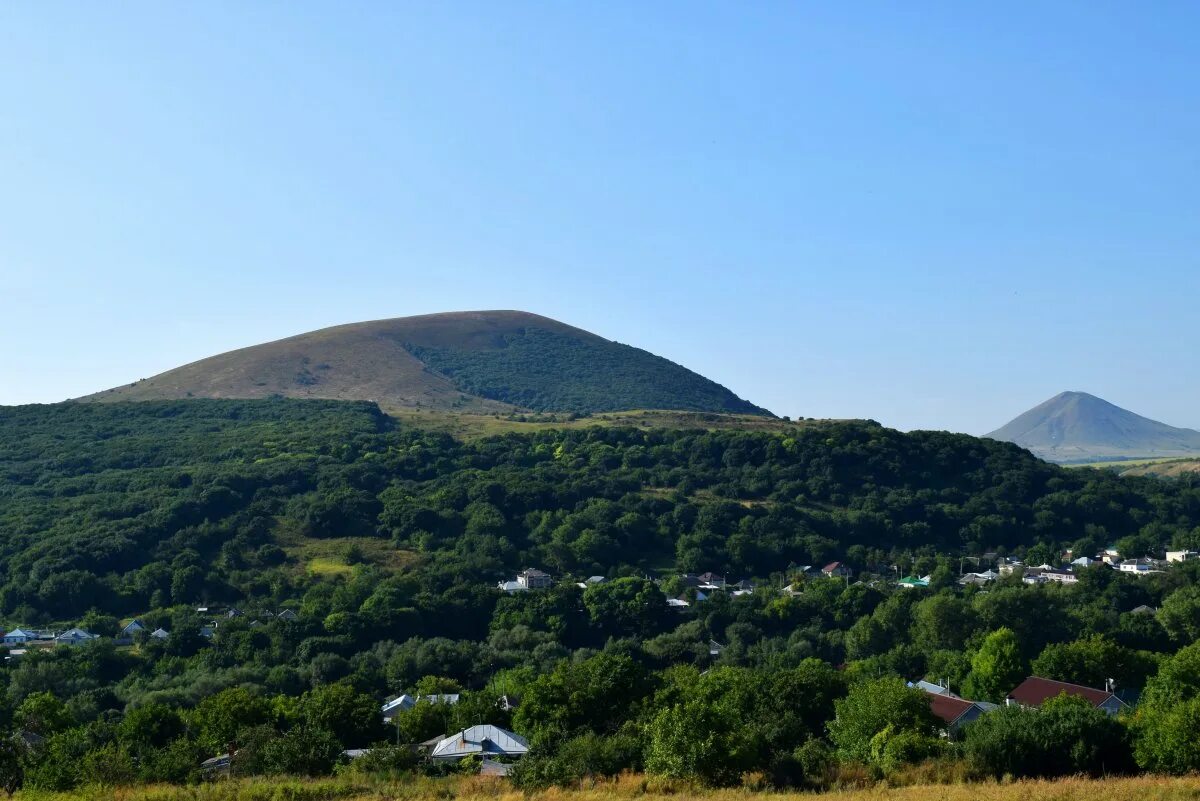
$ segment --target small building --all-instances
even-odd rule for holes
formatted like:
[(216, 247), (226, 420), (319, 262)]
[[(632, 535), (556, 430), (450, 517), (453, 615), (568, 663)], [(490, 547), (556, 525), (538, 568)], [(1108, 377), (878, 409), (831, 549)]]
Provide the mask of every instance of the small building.
[(55, 637), (54, 641), (56, 645), (78, 645), (88, 643), (98, 639), (98, 635), (93, 634), (82, 629), (76, 627), (69, 629)]
[(198, 632), (199, 636), (206, 639), (210, 639), (215, 636), (216, 628), (215, 624), (208, 625), (204, 625), (200, 627)]
[(852, 576), (852, 571), (845, 565), (839, 561), (835, 561), (828, 564), (821, 569), (822, 575), (832, 578), (840, 578), (847, 579)]
[(497, 587), (502, 591), (507, 593), (522, 592), (527, 591), (528, 588), (516, 580), (511, 580), (507, 581), (502, 581), (498, 582)]
[(710, 639), (708, 646), (710, 656), (719, 656), (724, 649), (726, 647), (713, 639)]
[(483, 724), (470, 727), (444, 739), (432, 750), (431, 759), (436, 762), (456, 761), (468, 756), (477, 755), (486, 758), (504, 757), (517, 758), (524, 756), (529, 751), (529, 744), (526, 739), (514, 733), (490, 724)]
[(667, 598), (666, 602), (668, 607), (678, 609), (682, 609), (690, 607), (690, 602), (681, 596), (680, 598)]
[(524, 587), (531, 590), (538, 589), (545, 589), (552, 586), (552, 579), (550, 575), (536, 568), (528, 568), (519, 573), (516, 580)]
[(277, 619), (287, 622), (292, 622), (298, 619), (298, 615), (292, 609), (284, 609), (276, 615)]
[(603, 576), (595, 575), (588, 578), (581, 582), (576, 583), (578, 587), (585, 590), (591, 587), (606, 583), (607, 579)]
[(421, 696), (414, 696), (406, 693), (385, 702), (381, 707), (381, 712), (385, 723), (389, 722), (399, 712), (412, 709), (418, 702), (422, 701), (433, 704), (456, 704), (460, 699), (460, 694), (433, 694)]
[(39, 638), (37, 632), (30, 630), (20, 628), (16, 628), (4, 634), (2, 641), (4, 645), (22, 645)]
[(700, 574), (698, 577), (701, 586), (705, 586), (712, 589), (724, 589), (726, 585), (726, 580), (724, 576), (709, 571)]
[(1130, 610), (1130, 614), (1145, 615), (1156, 615), (1158, 611), (1154, 608), (1144, 604), (1136, 607)]
[(1131, 573), (1137, 575), (1148, 575), (1154, 573), (1162, 572), (1154, 560), (1143, 557), (1144, 558), (1122, 560), (1117, 566), (1118, 570), (1124, 573)]
[(1111, 715), (1115, 715), (1126, 706), (1113, 692), (1055, 680), (1030, 676), (1009, 693), (1006, 699), (1007, 704), (1016, 704), (1032, 708), (1039, 707), (1048, 700), (1063, 694), (1083, 698), (1094, 707), (1102, 709)]
[(897, 586), (907, 589), (915, 589), (928, 588), (929, 584), (929, 576), (924, 577), (906, 576), (896, 582)]
[(946, 733), (950, 736), (954, 736), (965, 726), (976, 720), (987, 711), (994, 709), (996, 705), (985, 702), (977, 702), (964, 699), (955, 696), (936, 693), (928, 693), (932, 713), (944, 722)]
[(223, 775), (228, 775), (231, 770), (233, 755), (226, 753), (203, 761), (200, 766), (201, 774), (208, 778)]
[(150, 634), (150, 638), (160, 640), (164, 640), (168, 639), (170, 635), (168, 631), (160, 627), (155, 630)]
[(122, 637), (131, 639), (138, 633), (146, 631), (146, 626), (138, 619), (133, 619), (121, 629), (120, 633)]
[(1176, 551), (1167, 551), (1165, 555), (1167, 563), (1175, 563), (1189, 561), (1200, 557), (1200, 552), (1192, 550), (1178, 550)]
[(1081, 556), (1070, 561), (1071, 568), (1078, 570), (1085, 569), (1101, 562), (1101, 560), (1086, 556)]

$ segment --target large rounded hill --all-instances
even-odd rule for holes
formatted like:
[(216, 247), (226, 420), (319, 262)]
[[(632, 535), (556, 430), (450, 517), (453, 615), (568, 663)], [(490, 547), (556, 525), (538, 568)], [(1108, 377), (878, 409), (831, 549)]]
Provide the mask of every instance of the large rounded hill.
[(482, 311), (433, 314), (336, 326), (207, 358), (149, 378), (89, 396), (86, 400), (113, 401), (192, 398), (262, 398), (274, 396), (374, 401), (386, 408), (420, 408), (482, 412), (506, 412), (518, 410), (588, 413), (637, 409), (654, 409), (770, 415), (767, 411), (739, 397), (726, 388), (667, 359), (542, 316), (518, 311)]

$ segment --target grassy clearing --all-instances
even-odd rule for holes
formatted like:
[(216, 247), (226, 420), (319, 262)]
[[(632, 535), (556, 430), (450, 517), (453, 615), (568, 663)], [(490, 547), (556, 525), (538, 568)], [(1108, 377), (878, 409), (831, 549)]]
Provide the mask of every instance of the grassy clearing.
[(469, 439), (516, 432), (530, 432), (555, 429), (573, 429), (597, 426), (605, 427), (624, 426), (648, 429), (653, 428), (764, 431), (786, 431), (805, 426), (818, 425), (837, 421), (789, 421), (752, 415), (656, 410), (640, 410), (602, 413), (570, 420), (559, 414), (555, 420), (544, 419), (549, 416), (527, 415), (524, 421), (501, 416), (447, 412), (423, 409), (391, 408), (383, 406), (384, 411), (399, 423), (447, 433), (459, 438)]
[(329, 576), (352, 573), (353, 566), (347, 562), (346, 555), (353, 545), (362, 555), (363, 562), (389, 570), (399, 570), (414, 564), (419, 556), (413, 551), (396, 549), (389, 541), (368, 537), (345, 537), (322, 539), (280, 537), (281, 544), (289, 558), (297, 567), (313, 575)]
[(1200, 459), (1193, 458), (1166, 457), (1162, 458), (1099, 462), (1075, 465), (1064, 465), (1068, 467), (1087, 467), (1111, 471), (1123, 476), (1145, 476), (1178, 477), (1187, 473), (1200, 472)]
[(708, 790), (633, 775), (591, 785), (584, 789), (553, 789), (526, 794), (513, 788), (506, 780), (481, 777), (438, 779), (417, 778), (389, 783), (342, 779), (264, 779), (228, 780), (188, 787), (158, 786), (124, 788), (92, 787), (66, 793), (20, 792), (16, 798), (31, 801), (336, 801), (504, 801), (662, 801), (698, 798), (708, 801), (796, 801), (819, 798), (823, 801), (1125, 801), (1132, 798), (1141, 801), (1193, 801), (1200, 796), (1200, 777), (1173, 778), (1159, 777), (970, 783), (890, 787), (885, 784), (816, 794), (755, 792), (743, 788)]

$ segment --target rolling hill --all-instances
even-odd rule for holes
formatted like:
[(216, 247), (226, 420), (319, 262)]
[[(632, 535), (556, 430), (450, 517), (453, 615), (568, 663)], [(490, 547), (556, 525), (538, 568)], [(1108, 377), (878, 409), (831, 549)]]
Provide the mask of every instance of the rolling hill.
[(1200, 431), (1173, 427), (1138, 415), (1084, 392), (1064, 392), (1033, 408), (986, 436), (995, 439), (1012, 442), (1028, 449), (1041, 458), (1060, 463), (1077, 463), (1144, 458), (1183, 457), (1200, 454)]
[(249, 399), (275, 397), (374, 401), (385, 409), (432, 409), (489, 414), (521, 411), (591, 413), (643, 409), (662, 409), (771, 416), (768, 411), (742, 399), (724, 387), (662, 357), (538, 315), (517, 311), (479, 311), (436, 314), (342, 325), (213, 356), (134, 383), (91, 395), (82, 400), (115, 401), (214, 398)]

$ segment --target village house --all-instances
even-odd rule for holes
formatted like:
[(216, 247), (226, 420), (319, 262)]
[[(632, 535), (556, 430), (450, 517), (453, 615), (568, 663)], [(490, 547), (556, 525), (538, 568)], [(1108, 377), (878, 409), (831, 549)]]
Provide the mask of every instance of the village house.
[(852, 574), (852, 570), (841, 562), (836, 561), (828, 564), (821, 569), (821, 573), (826, 577), (848, 579)]
[(603, 576), (596, 575), (587, 578), (583, 581), (577, 583), (578, 588), (585, 590), (593, 586), (596, 586), (604, 583), (608, 580)]
[(951, 695), (929, 693), (930, 707), (934, 715), (944, 722), (946, 734), (951, 737), (956, 736), (963, 727), (973, 722), (986, 712), (997, 707), (993, 704), (967, 700)]
[(444, 738), (433, 750), (430, 756), (434, 762), (456, 761), (469, 756), (517, 758), (524, 756), (529, 751), (529, 743), (521, 736), (493, 725), (476, 725)]
[(170, 635), (168, 631), (160, 627), (153, 631), (149, 636), (154, 639), (163, 640), (168, 639)]
[(420, 700), (431, 704), (445, 704), (450, 705), (458, 703), (460, 699), (460, 694), (432, 694), (421, 696), (415, 696), (408, 694), (403, 694), (385, 702), (381, 707), (384, 723), (390, 722), (397, 712), (413, 709)]
[(550, 575), (535, 568), (527, 568), (519, 573), (513, 580), (499, 582), (497, 586), (500, 590), (509, 593), (548, 588), (552, 586), (552, 579)]
[(35, 639), (38, 639), (38, 633), (32, 630), (17, 628), (8, 632), (3, 636), (2, 641), (4, 645), (24, 645)]
[(928, 576), (923, 577), (907, 576), (900, 579), (896, 582), (897, 586), (906, 589), (917, 589), (928, 588), (930, 577)]
[(1163, 572), (1158, 567), (1158, 563), (1153, 559), (1142, 557), (1143, 558), (1123, 560), (1117, 566), (1118, 570), (1125, 573), (1132, 573), (1136, 575), (1148, 575)]
[(1179, 550), (1175, 551), (1166, 551), (1166, 561), (1169, 563), (1176, 563), (1188, 561), (1193, 559), (1200, 558), (1200, 552), (1192, 550)]
[(98, 635), (93, 634), (82, 629), (74, 627), (55, 637), (54, 641), (56, 645), (78, 645), (90, 642), (99, 638)]
[(292, 610), (288, 609), (284, 609), (276, 615), (277, 618), (286, 622), (291, 622), (298, 619), (298, 615)]
[(1031, 584), (1039, 583), (1054, 582), (1065, 584), (1073, 584), (1078, 582), (1078, 576), (1073, 572), (1066, 570), (1040, 567), (1027, 569), (1023, 576), (1023, 582)]
[(1115, 715), (1127, 706), (1113, 692), (1039, 677), (1029, 677), (1010, 692), (1006, 698), (1006, 703), (1035, 708), (1040, 706), (1048, 700), (1063, 694), (1083, 698), (1094, 707), (1102, 709), (1110, 715)]
[(146, 626), (138, 619), (134, 619), (127, 624), (122, 628), (120, 633), (121, 637), (131, 639), (137, 634), (146, 630)]
[(528, 589), (545, 589), (552, 586), (552, 579), (550, 575), (536, 568), (528, 568), (519, 573), (516, 580)]
[(726, 585), (725, 577), (709, 571), (701, 574), (698, 577), (701, 587), (712, 590), (719, 589), (724, 589)]

